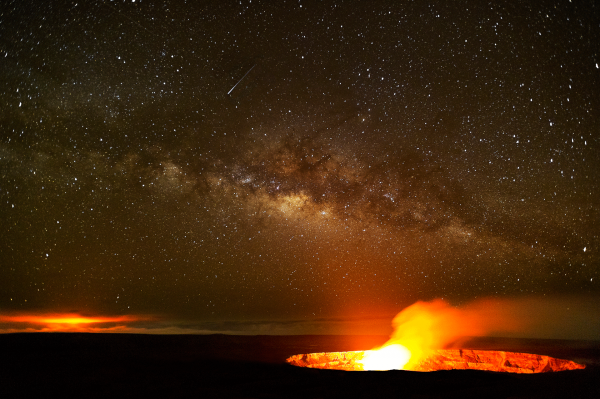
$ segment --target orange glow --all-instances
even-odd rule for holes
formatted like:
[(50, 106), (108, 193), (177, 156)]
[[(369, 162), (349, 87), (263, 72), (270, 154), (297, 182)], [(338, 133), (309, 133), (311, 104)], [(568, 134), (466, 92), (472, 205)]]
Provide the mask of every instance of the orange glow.
[(430, 356), (434, 350), (447, 348), (465, 337), (484, 335), (490, 331), (501, 329), (508, 330), (513, 330), (520, 327), (516, 321), (506, 314), (491, 300), (475, 303), (463, 308), (453, 308), (440, 299), (429, 302), (418, 302), (404, 309), (393, 320), (394, 331), (390, 339), (380, 347), (366, 352), (364, 359), (357, 361), (362, 364), (365, 370), (379, 370), (400, 369), (413, 370), (424, 359)]
[(128, 316), (106, 317), (101, 316), (93, 317), (88, 317), (77, 314), (68, 313), (68, 314), (23, 315), (7, 316), (0, 315), (0, 323), (20, 323), (34, 327), (26, 328), (25, 331), (74, 332), (97, 332), (121, 330), (127, 329), (125, 325), (110, 325), (117, 323), (123, 323), (140, 320), (139, 317)]
[(285, 360), (290, 364), (302, 367), (353, 371), (366, 370), (395, 370), (428, 371), (459, 369), (467, 369), (517, 373), (536, 373), (583, 369), (585, 365), (568, 360), (535, 354), (467, 349), (448, 349), (452, 347), (460, 347), (462, 340), (491, 333), (523, 331), (531, 327), (531, 319), (518, 314), (518, 302), (507, 300), (485, 299), (457, 308), (451, 307), (441, 299), (428, 302), (418, 302), (404, 309), (393, 320), (394, 331), (390, 339), (380, 347), (369, 351), (323, 352), (295, 355)]
[[(585, 369), (587, 366), (569, 360), (553, 358), (548, 356), (535, 354), (498, 351), (468, 350), (455, 349), (434, 350), (418, 364), (412, 367), (412, 371), (428, 372), (442, 370), (481, 370), (524, 374), (541, 373)], [(389, 346), (374, 353), (386, 353), (390, 356), (371, 368), (364, 368), (364, 359), (371, 354), (370, 351), (326, 352), (295, 355), (288, 358), (286, 362), (295, 366), (322, 369), (329, 369), (351, 371), (398, 369), (396, 362), (388, 363), (396, 354), (388, 352)], [(401, 356), (403, 351), (399, 351)]]
[(399, 370), (404, 369), (405, 366), (409, 361), (411, 357), (411, 353), (405, 346), (398, 344), (393, 344), (384, 346), (377, 350), (365, 351), (364, 357), (356, 362), (362, 364), (364, 370)]

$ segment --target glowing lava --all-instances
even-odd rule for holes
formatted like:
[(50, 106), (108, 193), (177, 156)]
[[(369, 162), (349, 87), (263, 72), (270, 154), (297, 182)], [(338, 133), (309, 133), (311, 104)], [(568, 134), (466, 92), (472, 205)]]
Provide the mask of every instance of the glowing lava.
[(363, 370), (381, 370), (404, 369), (405, 366), (409, 361), (411, 357), (411, 353), (405, 346), (398, 344), (390, 344), (392, 345), (385, 346), (378, 350), (365, 351), (363, 357), (359, 360), (355, 360), (362, 365)]
[[(534, 354), (496, 351), (448, 349), (431, 351), (428, 356), (413, 364), (410, 370), (425, 372), (457, 369), (461, 370), (470, 369), (500, 372), (521, 373), (532, 373), (553, 372), (569, 370), (584, 369), (584, 365), (568, 360), (554, 358), (547, 356)], [(304, 354), (292, 356), (285, 361), (295, 366), (324, 369), (331, 369), (351, 371), (399, 369), (398, 365), (405, 360), (396, 361), (392, 358), (398, 354), (388, 352), (380, 359), (378, 351), (333, 352)], [(369, 360), (363, 365), (365, 359), (372, 356), (374, 352), (377, 363), (371, 364)]]
[(389, 340), (382, 346), (371, 351), (328, 352), (297, 355), (288, 358), (287, 362), (293, 365), (314, 368), (349, 370), (400, 370), (429, 371), (459, 369), (471, 369), (518, 373), (534, 373), (581, 369), (586, 366), (571, 361), (534, 354), (499, 351), (490, 351), (455, 349), (446, 349), (465, 337), (485, 335), (488, 331), (516, 331), (523, 325), (491, 300), (482, 301), (460, 308), (453, 308), (440, 299), (429, 302), (418, 302), (406, 308), (393, 319), (394, 332)]

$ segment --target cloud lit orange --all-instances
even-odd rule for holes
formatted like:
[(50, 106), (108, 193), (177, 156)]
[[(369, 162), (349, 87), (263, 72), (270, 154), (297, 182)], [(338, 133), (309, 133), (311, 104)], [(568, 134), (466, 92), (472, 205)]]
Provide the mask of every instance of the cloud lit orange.
[[(127, 329), (127, 326), (122, 324), (143, 319), (144, 318), (129, 315), (110, 317), (100, 316), (88, 317), (73, 313), (59, 314), (54, 314), (31, 315), (33, 314), (5, 316), (0, 314), (0, 323), (21, 323), (31, 327), (23, 329), (10, 329), (14, 331), (32, 330), (43, 331), (96, 332), (100, 331), (104, 332)], [(105, 323), (110, 325), (103, 326)], [(117, 325), (112, 325), (116, 323), (120, 323)]]

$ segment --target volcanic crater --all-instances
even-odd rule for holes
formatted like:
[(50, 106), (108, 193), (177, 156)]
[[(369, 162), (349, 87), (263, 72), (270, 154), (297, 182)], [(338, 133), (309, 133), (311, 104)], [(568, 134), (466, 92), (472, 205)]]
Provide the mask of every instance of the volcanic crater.
[[(412, 371), (428, 372), (432, 371), (457, 369), (462, 370), (470, 369), (524, 374), (554, 372), (569, 370), (585, 369), (585, 365), (571, 361), (538, 354), (464, 349), (440, 349), (431, 351), (419, 361), (408, 369)], [(289, 357), (286, 362), (292, 365), (301, 367), (355, 371), (373, 370), (373, 368), (367, 369), (362, 362), (365, 356), (374, 351), (349, 351), (345, 352), (328, 352), (301, 354)], [(381, 367), (374, 370), (388, 370), (389, 368)]]

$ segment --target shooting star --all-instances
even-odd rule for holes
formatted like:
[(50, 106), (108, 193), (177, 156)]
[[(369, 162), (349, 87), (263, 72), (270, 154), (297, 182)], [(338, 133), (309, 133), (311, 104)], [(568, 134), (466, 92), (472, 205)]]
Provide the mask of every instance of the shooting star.
[(246, 73), (242, 78), (238, 80), (236, 84), (231, 88), (227, 94), (228, 96), (237, 86), (251, 71), (256, 65), (255, 63)]

